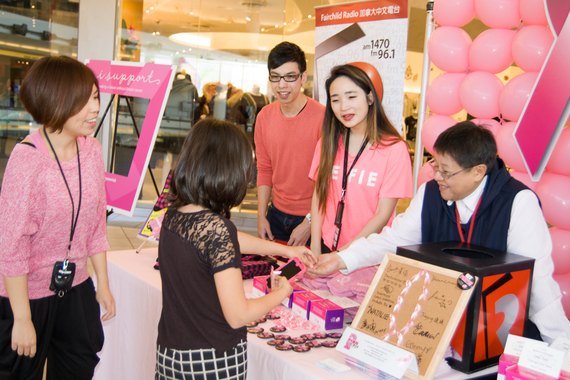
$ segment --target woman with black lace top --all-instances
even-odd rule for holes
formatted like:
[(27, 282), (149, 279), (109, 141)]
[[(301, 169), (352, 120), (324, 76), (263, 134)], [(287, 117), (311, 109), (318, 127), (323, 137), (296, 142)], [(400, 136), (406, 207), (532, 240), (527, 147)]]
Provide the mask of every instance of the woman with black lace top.
[(247, 342), (245, 324), (266, 314), (292, 293), (292, 287), (284, 277), (273, 278), (272, 293), (257, 299), (246, 299), (241, 276), (241, 253), (272, 254), (289, 257), (298, 256), (309, 265), (315, 261), (311, 251), (304, 247), (287, 247), (238, 232), (234, 224), (229, 221), (231, 208), (240, 204), (246, 193), (249, 174), (253, 163), (251, 146), (244, 132), (230, 123), (211, 118), (207, 118), (197, 123), (188, 134), (171, 178), (171, 205), (165, 215), (160, 235), (159, 254), (160, 271), (162, 279), (163, 309), (158, 328), (156, 379), (245, 379), (247, 368)]

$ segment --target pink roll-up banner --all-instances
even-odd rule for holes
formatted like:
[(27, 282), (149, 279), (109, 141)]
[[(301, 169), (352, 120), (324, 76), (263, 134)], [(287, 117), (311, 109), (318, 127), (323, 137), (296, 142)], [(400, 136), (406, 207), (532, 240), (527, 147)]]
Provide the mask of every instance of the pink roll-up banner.
[(402, 127), (408, 22), (408, 0), (375, 0), (316, 7), (314, 98), (323, 104), (327, 103), (325, 81), (330, 75), (331, 69), (338, 65), (353, 63), (364, 70), (372, 79), (387, 116), (397, 129), (401, 131)]
[(149, 99), (149, 103), (130, 167), (127, 176), (107, 172), (105, 175), (106, 183), (107, 207), (115, 212), (129, 216), (133, 215), (138, 195), (142, 187), (147, 169), (163, 115), (175, 72), (175, 66), (144, 63), (113, 61), (90, 60), (85, 63), (94, 73), (98, 80), (100, 93), (106, 93), (132, 97)]
[(513, 133), (530, 177), (535, 182), (539, 180), (570, 114), (570, 73), (567, 68), (570, 61), (570, 2), (557, 0), (544, 0), (551, 29), (556, 38), (548, 55), (515, 129)]

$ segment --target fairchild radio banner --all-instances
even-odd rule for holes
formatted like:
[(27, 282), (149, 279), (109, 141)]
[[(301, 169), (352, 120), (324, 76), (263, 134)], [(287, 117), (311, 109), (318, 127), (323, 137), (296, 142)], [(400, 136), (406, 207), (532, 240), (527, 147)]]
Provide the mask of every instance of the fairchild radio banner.
[(316, 7), (315, 60), (315, 70), (314, 87), (315, 99), (326, 105), (326, 95), (325, 82), (332, 68), (338, 65), (358, 62), (357, 66), (363, 68), (372, 78), (387, 115), (396, 128), (400, 131), (402, 126), (407, 35), (408, 25), (407, 0), (377, 0)]

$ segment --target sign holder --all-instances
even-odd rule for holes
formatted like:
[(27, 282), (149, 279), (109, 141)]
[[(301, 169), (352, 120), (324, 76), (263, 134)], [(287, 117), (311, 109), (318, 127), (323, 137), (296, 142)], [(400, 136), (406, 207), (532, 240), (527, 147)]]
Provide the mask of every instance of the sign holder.
[(392, 376), (400, 378), (404, 375), (414, 380), (428, 380), (433, 379), (465, 309), (477, 281), (476, 277), (468, 273), (463, 273), (387, 253), (372, 283), (352, 324), (352, 328), (348, 328), (337, 346), (338, 350), (368, 365)]

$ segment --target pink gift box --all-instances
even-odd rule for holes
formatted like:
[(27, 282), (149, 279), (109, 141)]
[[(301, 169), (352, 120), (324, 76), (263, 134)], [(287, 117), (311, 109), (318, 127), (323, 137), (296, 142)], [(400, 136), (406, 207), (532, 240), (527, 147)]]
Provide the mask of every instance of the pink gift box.
[(296, 283), (293, 283), (292, 285), (293, 289), (293, 293), (292, 293), (282, 301), (282, 304), (287, 307), (290, 308), (292, 308), (293, 299), (293, 295), (298, 292), (305, 292), (308, 290), (300, 286)]
[(506, 369), (505, 379), (508, 380), (558, 380), (559, 378), (548, 376), (543, 373), (532, 370), (523, 367), (519, 367), (518, 364), (511, 366)]
[(506, 371), (507, 368), (512, 366), (518, 364), (519, 357), (514, 355), (504, 354), (502, 354), (499, 359), (498, 374), (497, 378), (498, 380), (503, 379), (505, 379)]
[(308, 320), (310, 311), (311, 302), (314, 301), (321, 300), (323, 298), (309, 291), (301, 292), (293, 293), (292, 311), (297, 315), (304, 318)]
[(311, 302), (310, 309), (309, 319), (312, 323), (316, 323), (326, 330), (339, 329), (343, 327), (344, 315), (344, 308), (329, 300), (317, 300)]
[(252, 295), (257, 298), (263, 296), (269, 292), (269, 290), (267, 287), (267, 279), (271, 276), (257, 276), (253, 278), (253, 282)]

